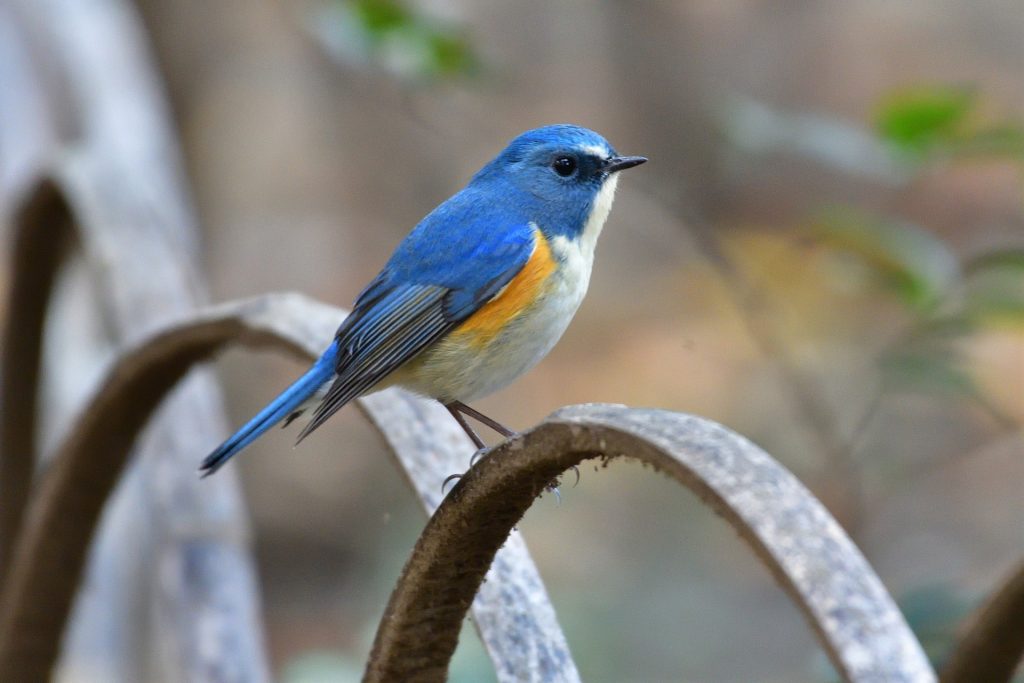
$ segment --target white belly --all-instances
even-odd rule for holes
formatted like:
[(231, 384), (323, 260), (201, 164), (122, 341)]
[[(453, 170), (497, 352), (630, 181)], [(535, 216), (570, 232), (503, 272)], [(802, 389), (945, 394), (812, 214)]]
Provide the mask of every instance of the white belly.
[(587, 262), (585, 270), (568, 268), (565, 263), (552, 278), (551, 286), (532, 306), (520, 314), (486, 345), (475, 345), (471, 337), (454, 335), (437, 343), (396, 374), (395, 383), (417, 392), (448, 402), (454, 400), (469, 402), (504, 388), (543, 359), (561, 337), (581, 303), (587, 290), (590, 268)]

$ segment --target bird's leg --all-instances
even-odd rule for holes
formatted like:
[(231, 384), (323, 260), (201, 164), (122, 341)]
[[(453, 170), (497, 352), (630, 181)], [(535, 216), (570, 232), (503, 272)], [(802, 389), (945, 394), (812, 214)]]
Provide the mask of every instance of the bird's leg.
[[(495, 420), (483, 414), (460, 401), (454, 401), (445, 405), (454, 416), (457, 411), (466, 415), (489, 427), (496, 432), (505, 437), (511, 437), (516, 435), (516, 433)], [(465, 422), (457, 417), (462, 425), (468, 429), (465, 425)]]
[(455, 404), (462, 405), (460, 402), (453, 402), (444, 405), (449, 412), (463, 429), (479, 450), (486, 448), (486, 445), (481, 438), (468, 423), (463, 415), (459, 411)]
[[(481, 454), (481, 450), (485, 447), (481, 439), (465, 420), (462, 413), (471, 417), (484, 424), (505, 437), (515, 436), (516, 433), (495, 420), (459, 401), (454, 401), (444, 405), (467, 433), (480, 450), (472, 456), (470, 465), (472, 466)], [(576, 476), (574, 486), (580, 482), (580, 472), (576, 465), (571, 467)]]
[(515, 436), (516, 433), (495, 420), (483, 414), (460, 401), (454, 401), (443, 404), (473, 441), (478, 450), (471, 458), (470, 464), (471, 468), (486, 448), (486, 445), (477, 433), (466, 421), (465, 416), (469, 416), (494, 430), (505, 437)]

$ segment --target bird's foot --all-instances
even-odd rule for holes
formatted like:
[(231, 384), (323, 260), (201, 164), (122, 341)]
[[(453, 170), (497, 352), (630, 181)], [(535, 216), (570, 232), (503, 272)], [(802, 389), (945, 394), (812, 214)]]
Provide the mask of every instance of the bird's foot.
[(470, 463), (470, 467), (472, 467), (483, 457), (488, 453), (489, 449), (483, 448), (478, 450), (471, 456)]

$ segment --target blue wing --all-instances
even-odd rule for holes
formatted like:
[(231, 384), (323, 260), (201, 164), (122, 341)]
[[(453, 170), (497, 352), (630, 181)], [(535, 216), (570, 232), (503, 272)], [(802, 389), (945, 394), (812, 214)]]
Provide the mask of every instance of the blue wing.
[(434, 210), (400, 244), (384, 269), (358, 297), (352, 313), (335, 333), (338, 346), (336, 378), (297, 440), (302, 440), (348, 402), (369, 390), (386, 376), (463, 322), (505, 286), (527, 263), (534, 247), (534, 228), (527, 221), (508, 216), (472, 188), (467, 188)]

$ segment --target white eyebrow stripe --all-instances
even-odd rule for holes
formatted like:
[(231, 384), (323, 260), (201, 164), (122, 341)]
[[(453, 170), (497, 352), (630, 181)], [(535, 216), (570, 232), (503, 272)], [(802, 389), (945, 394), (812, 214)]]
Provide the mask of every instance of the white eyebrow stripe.
[(610, 152), (606, 147), (599, 145), (583, 145), (578, 148), (583, 152), (595, 156), (601, 159), (605, 159), (610, 156)]

